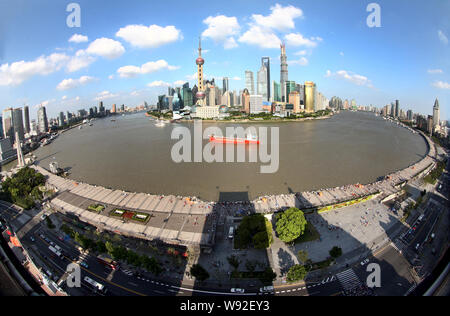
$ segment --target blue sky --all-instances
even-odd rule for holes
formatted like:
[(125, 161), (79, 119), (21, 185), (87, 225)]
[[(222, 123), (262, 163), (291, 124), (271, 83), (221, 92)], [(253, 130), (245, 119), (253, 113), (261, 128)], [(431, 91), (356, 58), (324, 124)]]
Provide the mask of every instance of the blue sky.
[(244, 73), (247, 69), (258, 72), (263, 55), (271, 57), (271, 78), (279, 82), (279, 41), (286, 41), (289, 66), (289, 79), (297, 82), (314, 81), (320, 91), (330, 98), (335, 95), (348, 100), (355, 98), (358, 104), (383, 106), (399, 98), (401, 107), (425, 114), (431, 114), (435, 98), (439, 98), (442, 119), (449, 119), (448, 106), (450, 99), (450, 1), (437, 0), (423, 1), (401, 0), (377, 1), (381, 8), (381, 28), (369, 28), (366, 23), (368, 4), (376, 1), (343, 0), (291, 1), (241, 0), (217, 1), (77, 1), (81, 9), (81, 27), (70, 28), (66, 25), (68, 1), (55, 0), (25, 1), (10, 1), (0, 0), (0, 84), (1, 108), (30, 105), (32, 118), (36, 117), (36, 105), (44, 103), (50, 116), (56, 116), (59, 111), (72, 111), (97, 105), (99, 100), (103, 100), (108, 109), (112, 103), (136, 106), (146, 101), (151, 104), (155, 103), (157, 95), (166, 92), (168, 84), (175, 86), (188, 80), (194, 84), (196, 50), (199, 36), (203, 35), (203, 42), (206, 77), (215, 77), (221, 88), (221, 76), (230, 77), (230, 89), (240, 90), (245, 86)]

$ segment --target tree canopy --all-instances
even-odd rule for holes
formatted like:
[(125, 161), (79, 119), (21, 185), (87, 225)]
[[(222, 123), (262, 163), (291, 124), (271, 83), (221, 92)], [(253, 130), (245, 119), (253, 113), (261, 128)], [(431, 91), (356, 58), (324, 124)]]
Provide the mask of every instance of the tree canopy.
[(306, 276), (307, 272), (304, 266), (302, 265), (297, 264), (297, 265), (292, 266), (289, 270), (287, 274), (287, 278), (286, 278), (288, 282), (295, 282), (303, 280)]
[(277, 215), (276, 227), (276, 231), (278, 236), (283, 242), (288, 243), (292, 242), (304, 234), (307, 222), (305, 218), (304, 213), (300, 210), (296, 208), (291, 208)]
[(244, 217), (241, 223), (237, 229), (234, 239), (234, 244), (235, 248), (244, 249), (252, 244), (254, 248), (259, 249), (264, 249), (269, 247), (273, 241), (272, 232), (272, 225), (263, 215), (259, 214), (256, 214)]

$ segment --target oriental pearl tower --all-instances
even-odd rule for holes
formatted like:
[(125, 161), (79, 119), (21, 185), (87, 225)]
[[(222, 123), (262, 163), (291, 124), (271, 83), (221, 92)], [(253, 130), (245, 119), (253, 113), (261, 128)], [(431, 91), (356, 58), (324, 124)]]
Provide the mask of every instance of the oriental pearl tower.
[(206, 97), (204, 85), (203, 74), (203, 70), (204, 60), (201, 55), (201, 38), (199, 38), (199, 56), (196, 60), (196, 62), (198, 70), (198, 91), (196, 94), (197, 101), (197, 105), (201, 106), (205, 106), (205, 97)]

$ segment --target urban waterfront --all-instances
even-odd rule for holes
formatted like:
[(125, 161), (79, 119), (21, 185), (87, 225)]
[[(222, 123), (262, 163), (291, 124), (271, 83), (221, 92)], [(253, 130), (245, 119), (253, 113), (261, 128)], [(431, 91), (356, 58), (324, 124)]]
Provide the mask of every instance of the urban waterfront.
[[(173, 194), (187, 196), (196, 196), (204, 200), (217, 201), (219, 197), (229, 199), (244, 199), (247, 194), (250, 200), (265, 194), (279, 194), (312, 190), (354, 183), (367, 183), (375, 181), (380, 177), (414, 163), (423, 158), (427, 151), (426, 143), (422, 137), (370, 113), (344, 111), (329, 119), (306, 122), (280, 123), (265, 123), (260, 126), (280, 126), (280, 163), (278, 172), (271, 174), (259, 173), (260, 163), (174, 163), (171, 159), (171, 147), (178, 140), (171, 140), (171, 131), (176, 125), (189, 126), (193, 130), (193, 124), (172, 124), (161, 128), (141, 114), (118, 117), (115, 122), (108, 119), (98, 120), (91, 126), (67, 131), (51, 144), (36, 150), (37, 164), (48, 169), (49, 163), (56, 160), (62, 168), (67, 168), (71, 179), (84, 182), (127, 191), (157, 194)], [(204, 123), (203, 128), (217, 124), (223, 131), (233, 123)], [(258, 123), (250, 126), (259, 127)], [(223, 195), (219, 193), (234, 193)]]

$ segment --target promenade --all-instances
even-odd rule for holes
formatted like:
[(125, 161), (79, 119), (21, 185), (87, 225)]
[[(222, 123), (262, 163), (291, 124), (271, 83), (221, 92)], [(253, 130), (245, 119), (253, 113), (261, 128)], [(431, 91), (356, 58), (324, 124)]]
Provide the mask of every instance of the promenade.
[[(103, 229), (130, 236), (147, 239), (158, 239), (173, 244), (188, 245), (197, 245), (203, 247), (213, 247), (217, 223), (222, 223), (227, 216), (244, 215), (254, 213), (270, 214), (285, 208), (294, 207), (307, 211), (319, 209), (323, 207), (376, 194), (381, 200), (397, 193), (406, 182), (419, 177), (426, 173), (434, 167), (436, 154), (435, 146), (426, 135), (422, 134), (428, 144), (429, 152), (422, 160), (397, 172), (385, 176), (382, 180), (366, 185), (354, 184), (333, 188), (306, 192), (268, 196), (262, 196), (252, 201), (234, 202), (213, 202), (203, 201), (193, 197), (155, 195), (115, 190), (79, 182), (57, 176), (39, 166), (31, 166), (47, 177), (47, 185), (55, 190), (58, 194), (51, 202), (52, 206), (64, 213), (70, 213), (91, 224)], [(117, 208), (150, 214), (150, 220), (144, 223), (109, 216), (109, 212)], [(88, 206), (94, 204), (101, 204), (106, 207), (100, 214), (87, 210)]]

